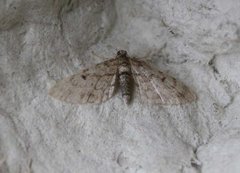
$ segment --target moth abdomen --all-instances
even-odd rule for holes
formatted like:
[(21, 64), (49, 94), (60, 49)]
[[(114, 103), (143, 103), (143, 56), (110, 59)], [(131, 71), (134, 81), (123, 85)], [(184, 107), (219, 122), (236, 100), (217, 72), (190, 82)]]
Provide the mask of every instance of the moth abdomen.
[(132, 92), (131, 90), (132, 76), (130, 63), (129, 63), (126, 58), (124, 61), (122, 61), (118, 68), (119, 80), (121, 90), (123, 99), (126, 104), (130, 104), (129, 103), (131, 99), (131, 92)]
[(124, 100), (125, 103), (128, 104), (129, 104), (131, 97), (131, 82), (132, 84), (131, 79), (132, 79), (130, 74), (128, 73), (122, 73), (122, 75), (119, 75), (119, 80), (121, 81), (119, 81), (122, 94), (122, 96)]

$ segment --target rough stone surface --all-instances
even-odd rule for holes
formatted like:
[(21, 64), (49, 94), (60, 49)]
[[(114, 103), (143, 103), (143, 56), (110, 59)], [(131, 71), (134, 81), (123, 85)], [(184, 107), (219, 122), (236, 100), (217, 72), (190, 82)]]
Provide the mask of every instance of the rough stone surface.
[[(185, 0), (134, 0), (130, 1), (122, 0), (84, 0), (80, 1), (74, 0), (5, 0), (0, 2), (0, 173), (7, 173), (45, 172), (54, 173), (73, 173), (77, 172), (90, 173), (136, 173), (172, 173), (176, 172), (193, 173), (240, 173), (240, 150), (240, 49), (240, 0), (201, 0), (197, 1)], [(59, 79), (75, 73), (80, 69), (113, 57), (118, 49), (126, 49), (130, 55), (152, 61), (157, 67), (184, 82), (198, 94), (198, 101), (184, 106), (161, 106), (141, 105), (136, 98), (130, 107), (125, 106), (119, 94), (102, 105), (72, 105), (60, 102), (51, 98), (47, 94), (49, 88)]]

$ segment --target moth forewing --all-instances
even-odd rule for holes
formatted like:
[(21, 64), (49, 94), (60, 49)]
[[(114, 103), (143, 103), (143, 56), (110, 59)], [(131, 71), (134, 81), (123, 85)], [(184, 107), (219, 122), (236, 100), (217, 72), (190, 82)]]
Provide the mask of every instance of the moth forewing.
[(151, 103), (160, 104), (183, 104), (189, 102), (190, 102), (196, 99), (196, 95), (187, 87), (181, 82), (170, 76), (162, 72), (157, 70), (153, 67), (144, 61), (139, 60), (135, 58), (131, 58), (133, 59), (130, 59), (132, 71), (133, 71), (133, 76), (136, 83), (138, 83), (138, 89), (141, 97), (143, 101)]
[(93, 67), (80, 71), (79, 73), (66, 78), (56, 83), (54, 87), (50, 89), (49, 94), (53, 97), (60, 100), (71, 103), (81, 104), (88, 103), (100, 103), (110, 99), (113, 95), (116, 88), (117, 60), (115, 59), (111, 59), (104, 62), (100, 63)]

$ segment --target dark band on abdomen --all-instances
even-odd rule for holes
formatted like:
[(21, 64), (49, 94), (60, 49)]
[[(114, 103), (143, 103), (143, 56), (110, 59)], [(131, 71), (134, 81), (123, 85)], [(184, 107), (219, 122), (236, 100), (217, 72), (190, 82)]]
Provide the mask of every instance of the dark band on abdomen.
[(131, 72), (127, 71), (123, 71), (119, 73), (119, 76), (123, 75), (130, 76), (131, 74)]

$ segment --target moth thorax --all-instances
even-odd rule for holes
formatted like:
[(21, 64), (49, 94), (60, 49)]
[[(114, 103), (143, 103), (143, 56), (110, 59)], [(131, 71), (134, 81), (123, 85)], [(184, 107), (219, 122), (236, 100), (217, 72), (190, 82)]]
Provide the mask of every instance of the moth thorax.
[(119, 70), (118, 68), (119, 72), (119, 74), (125, 73), (126, 72), (130, 72), (131, 71), (130, 66), (119, 66)]

